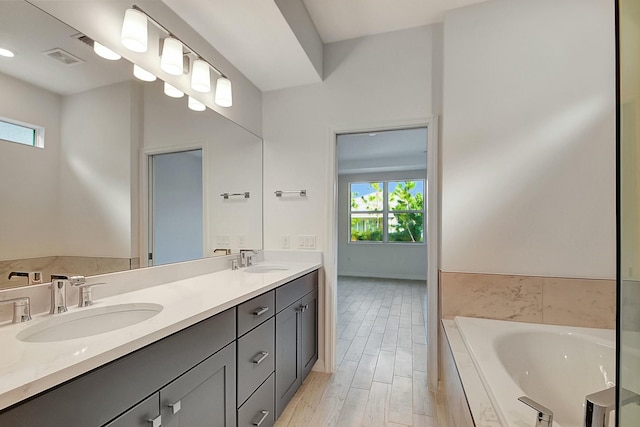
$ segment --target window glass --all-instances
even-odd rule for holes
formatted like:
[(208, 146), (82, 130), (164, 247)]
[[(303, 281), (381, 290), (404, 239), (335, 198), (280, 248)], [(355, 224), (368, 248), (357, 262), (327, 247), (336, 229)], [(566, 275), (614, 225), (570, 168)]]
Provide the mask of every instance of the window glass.
[(6, 141), (18, 143), (31, 146), (36, 146), (36, 129), (27, 127), (4, 121), (0, 121), (0, 139)]
[(350, 208), (349, 212), (350, 226), (350, 242), (419, 243), (424, 243), (424, 196), (425, 180), (418, 180), (408, 180), (381, 182), (355, 182), (349, 184), (350, 194)]

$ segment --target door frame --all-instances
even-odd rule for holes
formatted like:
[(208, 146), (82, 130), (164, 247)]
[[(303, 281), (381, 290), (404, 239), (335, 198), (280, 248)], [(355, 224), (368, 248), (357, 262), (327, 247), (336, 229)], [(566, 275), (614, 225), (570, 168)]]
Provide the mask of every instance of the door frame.
[(440, 315), (439, 306), (439, 299), (440, 211), (440, 185), (438, 116), (433, 115), (419, 119), (404, 121), (367, 123), (356, 126), (337, 126), (329, 129), (327, 138), (329, 148), (326, 161), (326, 175), (329, 180), (325, 197), (327, 210), (325, 215), (326, 221), (325, 225), (327, 246), (324, 267), (324, 292), (323, 299), (325, 303), (323, 324), (325, 337), (324, 360), (326, 373), (336, 371), (337, 317), (337, 268), (338, 226), (338, 198), (337, 135), (349, 133), (361, 133), (421, 127), (427, 127), (427, 285), (427, 344), (428, 362), (427, 371), (429, 390), (437, 392), (439, 376), (438, 336)]
[(149, 177), (150, 168), (149, 163), (153, 155), (166, 154), (197, 150), (202, 150), (202, 169), (203, 225), (203, 253), (206, 254), (210, 252), (208, 211), (209, 213), (209, 200), (207, 199), (209, 178), (207, 150), (205, 144), (194, 144), (192, 145), (180, 145), (152, 148), (146, 148), (141, 150), (140, 163), (140, 175), (139, 179), (140, 183), (140, 187), (139, 232), (139, 253), (140, 267), (146, 267), (150, 266), (148, 261), (150, 235), (149, 230), (150, 224), (149, 220), (150, 216), (150, 197), (151, 193), (149, 187), (151, 183)]

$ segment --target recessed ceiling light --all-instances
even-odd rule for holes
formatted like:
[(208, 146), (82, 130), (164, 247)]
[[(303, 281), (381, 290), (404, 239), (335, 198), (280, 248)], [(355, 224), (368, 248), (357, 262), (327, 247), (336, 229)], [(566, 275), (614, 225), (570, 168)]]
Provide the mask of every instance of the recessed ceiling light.
[(0, 56), (11, 58), (15, 56), (15, 53), (9, 49), (3, 48), (0, 47)]

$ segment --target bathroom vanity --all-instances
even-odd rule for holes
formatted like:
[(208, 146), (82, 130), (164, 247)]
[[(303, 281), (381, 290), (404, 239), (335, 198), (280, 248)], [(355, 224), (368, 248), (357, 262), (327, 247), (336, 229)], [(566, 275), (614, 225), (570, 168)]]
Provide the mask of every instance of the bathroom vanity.
[[(0, 397), (9, 404), (0, 413), (0, 426), (110, 426), (194, 426), (193, 420), (207, 420), (208, 425), (271, 427), (318, 359), (318, 263), (300, 263), (285, 270), (263, 273), (227, 270), (137, 291), (101, 300), (97, 304), (111, 304), (144, 299), (163, 306), (163, 310), (152, 318), (133, 326), (99, 335), (57, 342), (13, 343), (17, 349), (2, 360), (3, 378), (10, 378), (11, 358), (20, 352), (33, 362), (37, 358), (36, 352), (42, 352), (42, 365), (15, 360), (24, 384), (15, 383), (12, 390), (0, 390)], [(29, 326), (11, 325), (0, 328), (0, 341), (15, 333)], [(38, 387), (42, 380), (52, 385), (42, 392), (21, 400), (20, 395)], [(65, 369), (54, 367), (61, 360), (67, 360)]]

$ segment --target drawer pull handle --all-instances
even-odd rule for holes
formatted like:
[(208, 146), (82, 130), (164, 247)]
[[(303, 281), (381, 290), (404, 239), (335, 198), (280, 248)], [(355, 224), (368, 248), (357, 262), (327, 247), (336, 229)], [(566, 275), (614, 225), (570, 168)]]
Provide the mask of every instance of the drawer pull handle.
[(254, 316), (260, 316), (268, 311), (269, 311), (269, 307), (264, 306), (262, 307), (261, 307), (255, 311), (253, 313)]
[(258, 365), (264, 361), (269, 355), (269, 353), (265, 351), (261, 351), (256, 355), (252, 361), (255, 365)]
[(302, 304), (298, 307), (298, 311), (303, 312), (304, 312), (308, 309), (309, 305), (307, 304)]
[(265, 420), (268, 416), (269, 415), (269, 411), (265, 410), (261, 410), (263, 411), (260, 411), (257, 417), (252, 421), (252, 425), (259, 427)]
[(161, 415), (160, 415), (155, 418), (146, 420), (151, 424), (151, 427), (161, 427)]
[(171, 413), (174, 414), (178, 413), (181, 409), (181, 401), (177, 401), (176, 403), (167, 405), (171, 408)]

